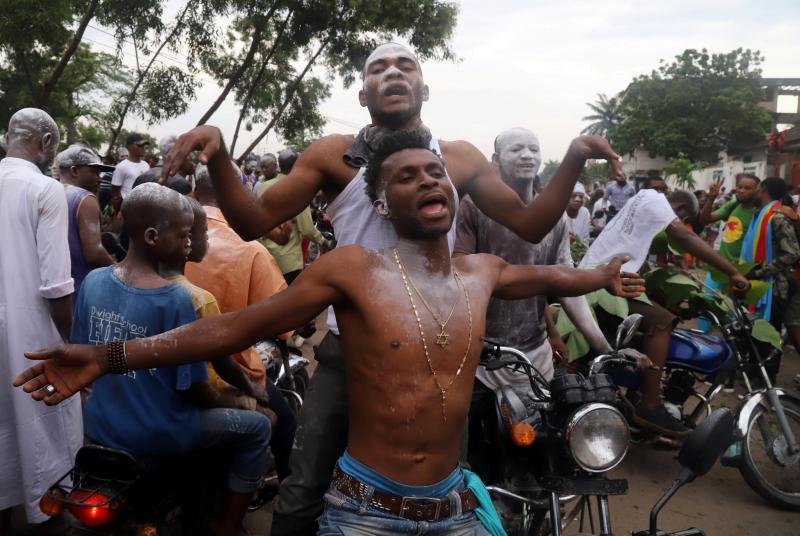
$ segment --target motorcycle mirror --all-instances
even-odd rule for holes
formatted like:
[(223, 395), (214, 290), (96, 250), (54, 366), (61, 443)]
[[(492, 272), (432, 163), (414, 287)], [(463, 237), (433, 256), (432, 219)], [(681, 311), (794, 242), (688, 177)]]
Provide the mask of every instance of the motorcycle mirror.
[[(720, 408), (711, 413), (697, 428), (690, 433), (680, 450), (678, 459), (682, 469), (679, 477), (661, 498), (656, 503), (650, 513), (650, 527), (648, 532), (637, 532), (633, 536), (656, 536), (663, 533), (658, 531), (658, 515), (663, 507), (683, 485), (693, 481), (698, 476), (704, 475), (711, 469), (720, 455), (731, 444), (734, 427), (734, 416), (728, 408)], [(695, 532), (683, 531), (687, 534), (696, 534)]]
[(688, 436), (679, 453), (678, 460), (682, 467), (690, 469), (697, 476), (703, 475), (711, 469), (722, 452), (731, 444), (734, 427), (734, 420), (732, 412), (727, 408), (721, 408), (716, 410), (710, 415)]
[(615, 344), (615, 349), (618, 350), (629, 344), (639, 327), (643, 317), (639, 314), (632, 314), (623, 320), (617, 330)]

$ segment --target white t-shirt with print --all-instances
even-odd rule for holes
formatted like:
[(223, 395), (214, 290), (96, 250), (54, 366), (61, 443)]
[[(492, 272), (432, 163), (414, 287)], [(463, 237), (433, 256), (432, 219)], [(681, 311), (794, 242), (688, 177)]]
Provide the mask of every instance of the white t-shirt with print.
[(149, 170), (150, 166), (147, 162), (143, 161), (136, 163), (126, 159), (117, 164), (111, 180), (112, 186), (121, 186), (121, 194), (124, 199), (130, 192), (136, 179), (143, 173)]
[(633, 272), (638, 271), (646, 259), (653, 238), (677, 218), (666, 197), (655, 190), (646, 189), (640, 191), (626, 203), (622, 209), (606, 226), (590, 247), (578, 267), (587, 268), (605, 264), (618, 256), (631, 256), (630, 260), (622, 266), (623, 270)]

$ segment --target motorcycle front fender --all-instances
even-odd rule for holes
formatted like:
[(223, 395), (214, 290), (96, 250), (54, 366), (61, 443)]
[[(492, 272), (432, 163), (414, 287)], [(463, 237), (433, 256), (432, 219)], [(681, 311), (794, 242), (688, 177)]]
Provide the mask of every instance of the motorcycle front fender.
[[(769, 406), (765, 391), (760, 391), (753, 394), (743, 403), (738, 412), (737, 429), (740, 437), (744, 437), (747, 432), (749, 424), (753, 414), (760, 404), (768, 408)], [(796, 392), (779, 387), (774, 387), (779, 398), (787, 398), (794, 401), (795, 403), (800, 404), (800, 395)]]

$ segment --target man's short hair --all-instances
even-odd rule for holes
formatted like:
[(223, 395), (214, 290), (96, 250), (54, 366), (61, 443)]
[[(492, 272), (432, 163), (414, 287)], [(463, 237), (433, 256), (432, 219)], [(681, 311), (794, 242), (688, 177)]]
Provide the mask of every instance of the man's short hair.
[(740, 179), (745, 178), (752, 180), (758, 185), (761, 181), (759, 177), (753, 173), (749, 172), (743, 172), (735, 174), (735, 182), (737, 185)]
[(786, 181), (780, 177), (769, 177), (760, 182), (760, 187), (765, 190), (772, 200), (782, 200), (787, 194), (789, 190)]
[(280, 172), (284, 174), (288, 174), (290, 172), (298, 157), (298, 154), (294, 150), (290, 148), (286, 148), (278, 152), (278, 163)]
[(690, 220), (694, 220), (699, 212), (699, 202), (696, 196), (692, 192), (685, 190), (675, 190), (668, 195), (668, 200), (670, 203), (681, 204), (685, 206), (688, 210)]
[(652, 181), (660, 181), (664, 182), (664, 179), (660, 176), (648, 176), (645, 180), (643, 184), (643, 188), (648, 190), (651, 186)]
[(430, 148), (430, 133), (413, 130), (398, 130), (387, 133), (379, 143), (368, 163), (364, 179), (366, 184), (365, 191), (372, 202), (376, 201), (379, 193), (382, 189), (382, 181), (380, 175), (381, 168), (385, 160), (394, 153), (408, 149), (423, 149), (428, 150), (435, 154)]
[(173, 148), (177, 141), (178, 137), (174, 135), (168, 135), (160, 139), (158, 143), (158, 147), (161, 157), (164, 158), (169, 151)]

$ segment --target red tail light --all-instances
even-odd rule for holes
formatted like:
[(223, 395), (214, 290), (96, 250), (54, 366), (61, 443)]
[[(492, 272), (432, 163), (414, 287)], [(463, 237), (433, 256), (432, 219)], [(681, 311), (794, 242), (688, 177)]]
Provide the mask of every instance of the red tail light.
[(82, 489), (76, 489), (69, 493), (69, 499), (81, 503), (80, 505), (72, 504), (68, 507), (71, 513), (82, 523), (87, 526), (95, 526), (104, 525), (111, 522), (117, 516), (121, 509), (118, 501), (110, 501), (108, 497), (102, 494)]

